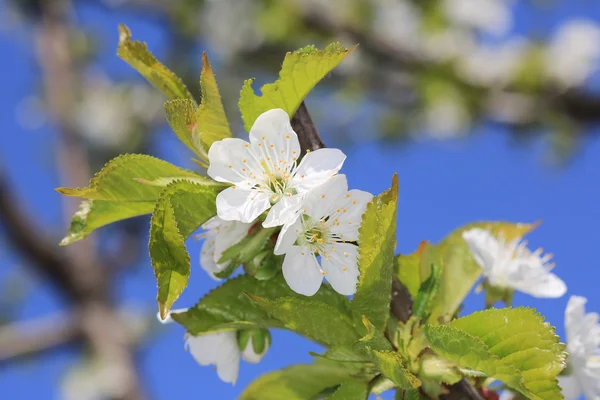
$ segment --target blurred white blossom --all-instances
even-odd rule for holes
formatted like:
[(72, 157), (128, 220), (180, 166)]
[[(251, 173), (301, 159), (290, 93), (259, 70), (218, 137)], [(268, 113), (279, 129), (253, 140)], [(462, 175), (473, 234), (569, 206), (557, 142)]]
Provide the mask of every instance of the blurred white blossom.
[(514, 38), (495, 46), (479, 46), (472, 52), (464, 57), (458, 65), (458, 72), (467, 80), (478, 85), (503, 86), (509, 83), (514, 78), (518, 71), (528, 50), (529, 44), (527, 40), (523, 38)]
[(122, 369), (118, 363), (113, 363), (108, 359), (89, 359), (78, 365), (72, 366), (63, 379), (61, 387), (62, 397), (63, 400), (103, 400), (113, 398), (120, 398), (126, 395), (126, 391), (130, 380), (129, 371)]
[(450, 21), (454, 23), (469, 26), (494, 35), (503, 35), (512, 28), (512, 14), (509, 5), (506, 0), (443, 0), (442, 4), (445, 12)]
[(591, 21), (581, 20), (572, 20), (562, 25), (556, 33), (548, 46), (546, 56), (546, 65), (548, 76), (562, 86), (567, 87), (571, 87), (580, 85), (597, 69), (600, 53), (600, 27)]

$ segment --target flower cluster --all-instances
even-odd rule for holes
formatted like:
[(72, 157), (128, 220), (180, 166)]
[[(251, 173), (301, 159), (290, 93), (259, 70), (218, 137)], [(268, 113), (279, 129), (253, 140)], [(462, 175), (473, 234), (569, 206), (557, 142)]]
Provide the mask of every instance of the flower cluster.
[(215, 180), (233, 185), (217, 195), (216, 203), (218, 215), (204, 225), (206, 239), (202, 248), (201, 265), (211, 276), (227, 267), (227, 264), (219, 264), (223, 251), (237, 243), (247, 234), (250, 227), (260, 221), (265, 228), (282, 226), (275, 248), (275, 254), (285, 255), (282, 267), (284, 277), (290, 288), (303, 295), (312, 296), (317, 292), (325, 276), (335, 290), (344, 295), (351, 295), (355, 292), (358, 277), (357, 252), (358, 229), (367, 204), (374, 196), (359, 190), (349, 190), (345, 176), (337, 175), (346, 157), (339, 149), (320, 149), (306, 153), (302, 158), (298, 138), (291, 126), (288, 114), (282, 109), (272, 109), (259, 116), (249, 132), (250, 142), (235, 138), (226, 138), (213, 144), (208, 153), (210, 165), (207, 174)]

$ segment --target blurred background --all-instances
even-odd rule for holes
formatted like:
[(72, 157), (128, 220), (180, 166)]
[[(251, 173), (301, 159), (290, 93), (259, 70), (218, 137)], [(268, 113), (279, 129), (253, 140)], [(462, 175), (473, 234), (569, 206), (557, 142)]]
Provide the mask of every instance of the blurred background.
[[(284, 53), (311, 43), (321, 47), (333, 41), (360, 46), (307, 98), (308, 107), (328, 147), (340, 147), (348, 156), (344, 170), (352, 187), (377, 193), (387, 188), (394, 171), (400, 175), (397, 252), (412, 253), (422, 239), (437, 241), (457, 227), (474, 220), (544, 221), (530, 236), (530, 244), (555, 254), (556, 273), (568, 283), (570, 293), (589, 297), (588, 309), (600, 310), (598, 246), (600, 242), (600, 129), (600, 2), (593, 0), (0, 0), (0, 387), (2, 399), (235, 399), (246, 385), (261, 374), (293, 363), (310, 361), (309, 351), (320, 351), (318, 346), (287, 332), (274, 332), (271, 350), (259, 365), (242, 364), (236, 386), (221, 383), (212, 369), (198, 366), (183, 348), (183, 329), (176, 325), (158, 326), (155, 320), (155, 282), (147, 251), (149, 217), (137, 218), (101, 229), (84, 241), (65, 248), (57, 247), (78, 204), (52, 191), (57, 186), (83, 186), (108, 159), (125, 152), (149, 153), (193, 170), (191, 155), (169, 130), (162, 108), (163, 97), (115, 55), (118, 23), (128, 24), (137, 40), (146, 41), (156, 56), (183, 78), (197, 97), (201, 52), (208, 51), (234, 132), (244, 135), (236, 103), (243, 80), (255, 76), (259, 84), (275, 80)], [(188, 307), (216, 284), (198, 266), (200, 242), (187, 244), (193, 261), (192, 281), (175, 307)], [(563, 311), (568, 298), (541, 301), (517, 293), (514, 303), (538, 308), (563, 336)], [(471, 295), (465, 304), (465, 313), (483, 307), (483, 295)]]

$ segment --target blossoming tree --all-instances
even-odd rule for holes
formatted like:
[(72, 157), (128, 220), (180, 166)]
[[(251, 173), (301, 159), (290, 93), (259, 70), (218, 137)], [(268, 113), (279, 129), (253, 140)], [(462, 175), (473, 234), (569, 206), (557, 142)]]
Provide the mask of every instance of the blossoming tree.
[[(522, 308), (491, 308), (499, 299), (510, 306), (515, 289), (537, 297), (560, 297), (567, 291), (564, 282), (551, 272), (551, 255), (529, 250), (521, 237), (536, 227), (532, 224), (486, 221), (459, 228), (437, 244), (423, 242), (413, 254), (395, 255), (398, 180), (392, 176), (390, 189), (376, 196), (358, 189), (350, 189), (341, 171), (346, 157), (340, 150), (325, 148), (303, 102), (310, 90), (353, 51), (334, 44), (320, 51), (311, 46), (286, 54), (278, 80), (261, 88), (261, 95), (256, 94), (249, 79), (242, 88), (239, 107), (250, 141), (233, 138), (208, 58), (204, 55), (200, 82), (203, 98), (198, 106), (181, 80), (151, 55), (144, 43), (132, 41), (128, 28), (121, 26), (118, 54), (168, 97), (165, 107), (168, 122), (179, 139), (193, 152), (206, 174), (189, 171), (147, 155), (128, 154), (110, 161), (84, 188), (59, 188), (59, 193), (84, 198), (62, 246), (82, 239), (97, 228), (122, 219), (152, 213), (149, 250), (158, 287), (158, 317), (163, 323), (176, 322), (186, 329), (186, 347), (200, 365), (215, 365), (220, 380), (236, 383), (240, 360), (257, 364), (271, 345), (270, 329), (288, 329), (325, 346), (323, 354), (314, 354), (314, 363), (295, 365), (263, 376), (246, 388), (240, 399), (360, 399), (394, 389), (397, 399), (495, 399), (502, 390), (504, 396), (544, 400), (564, 399), (558, 376), (569, 399), (584, 393), (590, 399), (599, 397), (599, 366), (593, 357), (600, 343), (597, 315), (584, 315), (584, 298), (573, 297), (566, 312), (569, 345), (561, 344), (553, 329), (534, 309)], [(171, 309), (188, 283), (193, 264), (184, 242), (200, 228), (203, 240), (199, 266), (222, 284), (187, 309)], [(487, 301), (485, 310), (458, 318), (462, 301), (482, 276)]]

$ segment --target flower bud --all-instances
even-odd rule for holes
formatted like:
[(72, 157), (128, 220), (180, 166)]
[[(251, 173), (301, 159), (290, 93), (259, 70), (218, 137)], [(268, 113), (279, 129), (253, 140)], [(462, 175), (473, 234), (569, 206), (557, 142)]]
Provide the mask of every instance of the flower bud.
[(271, 336), (268, 330), (259, 328), (255, 329), (238, 330), (238, 342), (241, 354), (243, 360), (250, 363), (258, 363), (263, 358), (271, 344)]

